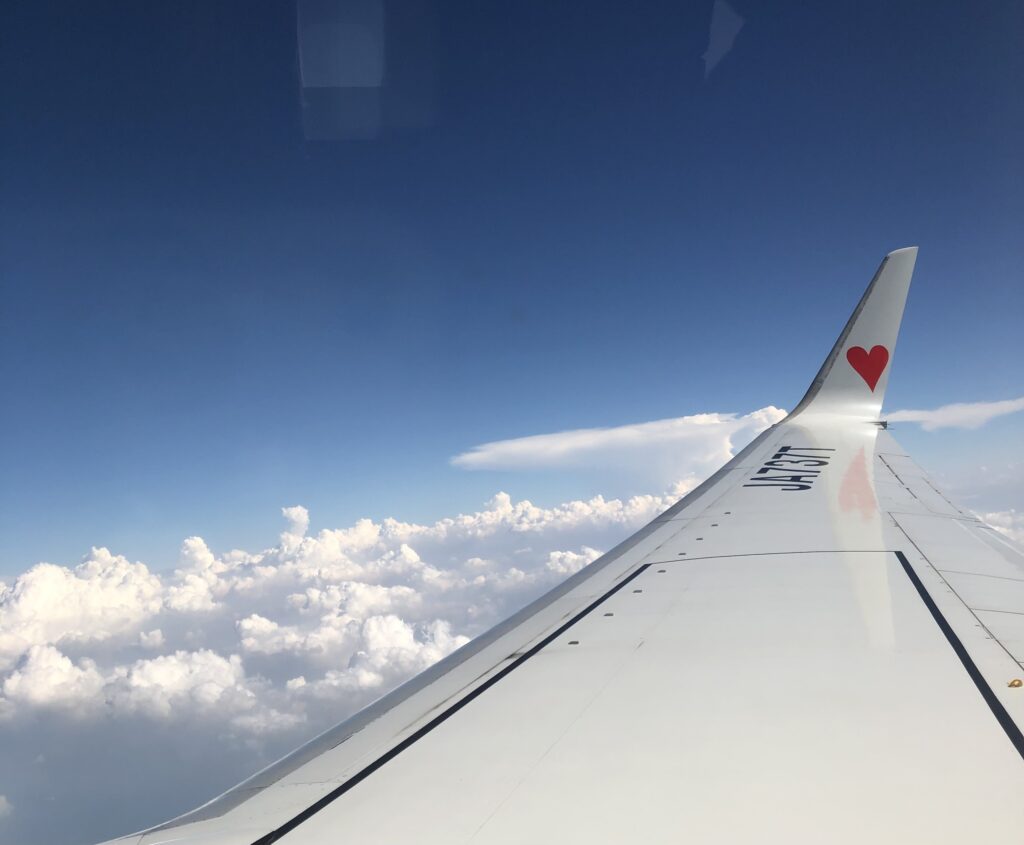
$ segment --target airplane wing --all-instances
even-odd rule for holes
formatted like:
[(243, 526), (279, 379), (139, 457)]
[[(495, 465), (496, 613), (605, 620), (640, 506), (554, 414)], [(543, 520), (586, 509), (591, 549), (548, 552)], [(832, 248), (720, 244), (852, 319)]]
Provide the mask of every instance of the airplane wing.
[(361, 712), (211, 802), (167, 824), (116, 841), (122, 845), (325, 845), (337, 843), (739, 843), (957, 843), (1022, 841), (1024, 831), (1024, 555), (1009, 542), (950, 501), (894, 440), (879, 416), (917, 249), (888, 254), (804, 398), (786, 419), (763, 433), (722, 469), (629, 539), (514, 616)]

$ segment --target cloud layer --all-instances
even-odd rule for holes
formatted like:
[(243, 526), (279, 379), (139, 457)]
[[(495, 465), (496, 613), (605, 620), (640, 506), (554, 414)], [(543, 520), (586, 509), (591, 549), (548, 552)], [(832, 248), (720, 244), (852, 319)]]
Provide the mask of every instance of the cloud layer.
[[(103, 548), (95, 549), (74, 569), (40, 563), (0, 592), (0, 711), (9, 719), (25, 708), (54, 707), (85, 717), (97, 710), (180, 718), (212, 708), (246, 730), (274, 730), (302, 716), (282, 715), (278, 693), (309, 695), (333, 688), (373, 693), (428, 666), (544, 588), (593, 560), (600, 553), (577, 540), (628, 533), (674, 501), (681, 488), (667, 496), (639, 496), (626, 501), (597, 498), (544, 508), (499, 493), (485, 509), (423, 526), (390, 519), (308, 534), (309, 516), (302, 506), (282, 509), (287, 522), (278, 546), (256, 553), (233, 551), (216, 556), (198, 536), (183, 541), (180, 568), (164, 578)], [(246, 657), (263, 657), (261, 678), (246, 672)]]
[(1024, 410), (1024, 397), (1015, 399), (990, 402), (954, 403), (931, 410), (903, 410), (886, 414), (886, 418), (891, 422), (918, 422), (924, 430), (931, 431), (946, 428), (976, 429), (996, 418)]
[[(421, 525), (390, 519), (315, 530), (304, 506), (282, 508), (283, 528), (274, 547), (255, 551), (215, 551), (199, 536), (183, 540), (178, 569), (161, 574), (105, 548), (94, 548), (74, 567), (41, 562), (0, 588), (0, 741), (6, 751), (0, 773), (0, 842), (75, 844), (96, 841), (162, 820), (204, 801), (443, 657), (591, 561), (671, 504), (785, 412), (770, 406), (747, 415), (706, 414), (603, 429), (586, 429), (485, 444), (453, 460), (464, 468), (533, 468), (649, 463), (682, 479), (660, 493), (620, 499), (597, 496), (544, 507), (500, 493), (479, 510)], [(1020, 408), (1017, 401), (911, 413), (927, 427), (973, 424)], [(1024, 539), (1022, 516), (1012, 509), (981, 515), (1009, 537)]]
[[(5, 764), (0, 770), (0, 842), (92, 842), (164, 819), (208, 798), (437, 661), (587, 563), (675, 501), (690, 486), (688, 482), (662, 495), (576, 500), (545, 508), (498, 493), (483, 509), (426, 524), (363, 519), (346, 528), (310, 531), (310, 516), (303, 506), (283, 508), (285, 526), (274, 548), (216, 553), (198, 536), (183, 541), (178, 570), (161, 575), (104, 548), (93, 548), (76, 567), (40, 563), (0, 589), (0, 742), (5, 746)], [(63, 810), (53, 815), (45, 796), (58, 794)]]

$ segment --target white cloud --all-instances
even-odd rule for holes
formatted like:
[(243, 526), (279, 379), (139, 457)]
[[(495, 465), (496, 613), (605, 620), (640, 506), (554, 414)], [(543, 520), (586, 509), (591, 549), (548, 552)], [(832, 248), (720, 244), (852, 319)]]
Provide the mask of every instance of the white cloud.
[(1018, 543), (1024, 546), (1024, 514), (1014, 509), (1010, 510), (975, 514), (983, 521), (996, 530)]
[(598, 558), (602, 552), (584, 545), (579, 553), (571, 551), (553, 551), (549, 553), (546, 565), (550, 571), (567, 576), (573, 574)]
[(1015, 399), (990, 402), (954, 403), (931, 410), (908, 410), (896, 411), (885, 415), (889, 422), (918, 422), (924, 430), (930, 431), (947, 428), (977, 429), (995, 418), (1024, 410), (1024, 397)]
[(705, 477), (726, 462), (736, 450), (766, 428), (785, 417), (786, 412), (772, 405), (742, 416), (728, 413), (708, 413), (605, 428), (579, 429), (512, 439), (482, 444), (451, 459), (453, 465), (467, 469), (498, 469), (507, 470), (566, 467), (627, 466), (667, 467), (671, 478)]
[(102, 548), (93, 548), (83, 562), (73, 569), (41, 563), (19, 577), (12, 586), (0, 588), (0, 671), (7, 669), (33, 644), (73, 641), (106, 640), (128, 633), (135, 633), (138, 625), (161, 609), (161, 580), (140, 563), (133, 563)]
[(139, 714), (163, 720), (173, 717), (178, 720), (207, 715), (250, 731), (266, 730), (272, 724), (277, 730), (293, 725), (298, 717), (284, 716), (258, 697), (262, 681), (247, 678), (240, 656), (234, 655), (224, 657), (209, 650), (183, 651), (101, 669), (95, 660), (83, 657), (76, 663), (51, 645), (33, 645), (16, 668), (7, 675), (0, 689), (8, 706), (6, 719), (14, 718), (19, 707), (23, 712), (46, 710), (63, 712), (74, 718)]
[(427, 666), (601, 554), (594, 542), (613, 544), (665, 508), (695, 483), (692, 479), (663, 494), (610, 500), (601, 496), (544, 507), (499, 493), (481, 510), (424, 524), (361, 520), (349, 527), (309, 533), (309, 513), (299, 506), (282, 509), (287, 523), (277, 547), (254, 553), (235, 550), (218, 556), (198, 536), (184, 540), (179, 569), (161, 576), (104, 549), (95, 549), (74, 569), (39, 563), (0, 592), (0, 712), (6, 724), (43, 712), (83, 719), (130, 715), (163, 722), (221, 724), (239, 735), (289, 731), (305, 720), (319, 720), (318, 701), (353, 708)]
[(0, 819), (10, 816), (13, 812), (13, 806), (6, 796), (0, 793)]
[(282, 548), (286, 550), (291, 550), (298, 546), (308, 530), (310, 521), (308, 510), (303, 506), (282, 507), (282, 514), (288, 521), (288, 528), (281, 534)]
[[(295, 626), (283, 626), (265, 617), (254, 613), (236, 623), (239, 633), (243, 650), (250, 653), (275, 654), (309, 649), (311, 640), (309, 635), (303, 633)], [(318, 648), (323, 646), (323, 638), (319, 638)], [(344, 632), (339, 630), (339, 635), (343, 636)]]
[(437, 620), (418, 629), (395, 615), (371, 616), (362, 624), (358, 633), (359, 645), (345, 669), (327, 671), (322, 679), (310, 684), (303, 677), (291, 680), (293, 691), (307, 695), (337, 698), (339, 693), (373, 691), (389, 688), (422, 671), (469, 640), (466, 635), (453, 635), (449, 621)]
[(104, 685), (104, 680), (94, 661), (84, 658), (78, 666), (52, 645), (33, 645), (28, 650), (23, 660), (16, 669), (5, 678), (2, 687), (3, 695), (8, 702), (38, 707), (56, 706), (77, 713), (82, 706), (98, 705), (101, 701), (100, 694)]
[(165, 600), (167, 607), (185, 613), (192, 613), (212, 610), (217, 607), (217, 593), (223, 593), (225, 588), (220, 582), (220, 575), (227, 571), (228, 566), (216, 559), (201, 537), (189, 537), (183, 543), (180, 555), (184, 567), (176, 572), (177, 582), (169, 590)]
[(263, 711), (273, 709), (261, 705), (251, 681), (246, 675), (241, 657), (233, 654), (225, 657), (206, 649), (191, 652), (180, 650), (173, 653), (116, 667), (105, 681), (103, 692), (106, 704), (116, 712), (132, 713), (139, 712), (165, 719), (174, 714), (179, 718), (183, 715), (210, 714), (235, 722), (242, 718), (247, 729), (266, 725), (272, 717), (281, 719), (281, 714)]
[(150, 649), (160, 649), (165, 643), (163, 632), (158, 628), (148, 632), (140, 632), (139, 639), (139, 643), (143, 648)]
[[(180, 812), (183, 803), (199, 803), (418, 673), (582, 567), (662, 511), (697, 482), (690, 478), (661, 494), (616, 498), (597, 496), (545, 506), (499, 493), (481, 509), (425, 523), (361, 519), (346, 527), (314, 530), (304, 507), (284, 508), (285, 525), (277, 545), (265, 550), (217, 552), (198, 536), (184, 540), (177, 570), (159, 574), (101, 548), (92, 551), (78, 567), (38, 564), (0, 590), (0, 740), (5, 750), (0, 789), (18, 808), (19, 837), (26, 843), (99, 841)], [(148, 814), (127, 821), (121, 808), (127, 795), (131, 806), (149, 806)], [(143, 754), (162, 763), (139, 781), (138, 760)], [(60, 799), (67, 824), (49, 811), (48, 795)], [(5, 778), (3, 772), (35, 772), (33, 781)], [(98, 787), (83, 790), (85, 771)]]

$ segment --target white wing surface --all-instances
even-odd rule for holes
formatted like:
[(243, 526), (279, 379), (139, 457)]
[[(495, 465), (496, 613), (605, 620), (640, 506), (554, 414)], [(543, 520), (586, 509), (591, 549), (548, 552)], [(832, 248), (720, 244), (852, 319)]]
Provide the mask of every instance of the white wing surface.
[(802, 402), (788, 418), (765, 432), (711, 478), (639, 532), (532, 605), (359, 714), (203, 807), (160, 827), (117, 841), (125, 845), (325, 845), (337, 843), (765, 843), (967, 843), (1024, 841), (1024, 557), (1010, 543), (950, 502), (895, 442), (878, 418), (917, 249), (903, 249), (888, 255)]

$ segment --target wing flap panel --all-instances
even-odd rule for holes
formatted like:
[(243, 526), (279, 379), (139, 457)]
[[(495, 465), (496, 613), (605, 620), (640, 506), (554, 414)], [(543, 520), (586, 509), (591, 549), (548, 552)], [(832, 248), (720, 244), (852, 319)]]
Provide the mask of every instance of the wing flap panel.
[[(650, 567), (475, 700), (347, 793), (280, 839), (282, 845), (325, 845), (339, 841), (420, 843), (562, 841), (731, 842), (770, 835), (786, 842), (980, 841), (1024, 822), (1024, 767), (892, 552), (731, 557)], [(863, 602), (876, 600), (851, 590), (851, 568), (875, 571), (887, 588), (883, 611), (891, 617), (892, 640), (874, 637)], [(936, 801), (935, 795), (953, 792), (957, 802)], [(403, 796), (401, 812), (394, 812), (395, 795)], [(886, 764), (893, 759), (913, 762), (909, 767)], [(744, 812), (734, 812), (740, 795)]]

